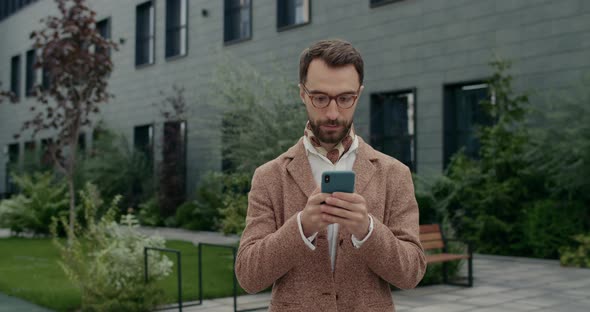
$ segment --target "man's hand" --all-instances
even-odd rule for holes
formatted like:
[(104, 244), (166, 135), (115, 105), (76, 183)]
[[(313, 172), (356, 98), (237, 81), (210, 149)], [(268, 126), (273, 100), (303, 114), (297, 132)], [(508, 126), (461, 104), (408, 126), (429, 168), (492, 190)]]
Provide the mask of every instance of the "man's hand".
[(322, 212), (320, 208), (321, 204), (330, 196), (330, 194), (324, 193), (320, 193), (319, 186), (314, 192), (308, 199), (306, 206), (301, 214), (301, 223), (303, 230), (305, 236), (308, 237), (326, 228), (330, 223), (325, 221), (322, 217)]
[(336, 192), (329, 195), (325, 200), (325, 204), (321, 205), (320, 209), (322, 213), (322, 219), (327, 223), (337, 223), (344, 227), (358, 239), (361, 240), (368, 234), (370, 222), (364, 197), (356, 193), (348, 193)]

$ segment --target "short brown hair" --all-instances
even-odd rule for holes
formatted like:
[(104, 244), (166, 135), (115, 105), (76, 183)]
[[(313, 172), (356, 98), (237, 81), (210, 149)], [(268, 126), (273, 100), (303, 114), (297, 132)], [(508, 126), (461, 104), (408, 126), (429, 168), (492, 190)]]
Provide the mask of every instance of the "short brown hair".
[(300, 60), (299, 75), (300, 83), (305, 83), (307, 76), (309, 66), (313, 59), (320, 58), (330, 67), (338, 67), (353, 64), (359, 76), (359, 81), (361, 85), (363, 84), (364, 74), (364, 65), (363, 60), (359, 52), (347, 41), (336, 39), (330, 40), (322, 40), (315, 43), (301, 53)]

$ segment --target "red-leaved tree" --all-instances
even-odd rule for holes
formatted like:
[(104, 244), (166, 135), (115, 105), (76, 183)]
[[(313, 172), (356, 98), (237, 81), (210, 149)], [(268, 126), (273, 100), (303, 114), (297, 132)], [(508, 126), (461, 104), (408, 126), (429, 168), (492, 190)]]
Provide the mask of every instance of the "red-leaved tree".
[(95, 12), (88, 7), (85, 0), (55, 0), (60, 12), (59, 16), (50, 16), (40, 21), (45, 27), (41, 30), (32, 32), (30, 38), (34, 40), (34, 46), (39, 52), (35, 67), (43, 69), (49, 84), (35, 86), (34, 94), (39, 102), (30, 108), (34, 116), (22, 124), (21, 133), (32, 130), (33, 136), (39, 132), (46, 131), (54, 136), (48, 149), (56, 167), (65, 177), (69, 186), (70, 206), (69, 217), (70, 229), (73, 229), (76, 212), (74, 176), (77, 162), (78, 137), (82, 129), (91, 125), (93, 115), (99, 114), (99, 106), (107, 102), (112, 95), (107, 92), (108, 79), (113, 69), (113, 64), (110, 56), (111, 50), (117, 50), (117, 44), (102, 37), (96, 28)]

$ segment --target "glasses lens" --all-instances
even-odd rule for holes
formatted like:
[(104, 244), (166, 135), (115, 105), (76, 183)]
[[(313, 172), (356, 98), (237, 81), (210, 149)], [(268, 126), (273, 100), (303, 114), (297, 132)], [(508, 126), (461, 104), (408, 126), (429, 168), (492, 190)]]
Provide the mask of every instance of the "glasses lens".
[(355, 99), (353, 95), (342, 95), (337, 98), (338, 105), (342, 107), (349, 107), (354, 103), (354, 99)]
[(319, 107), (324, 107), (328, 105), (329, 105), (330, 99), (327, 95), (314, 95), (312, 98), (314, 105), (315, 105)]

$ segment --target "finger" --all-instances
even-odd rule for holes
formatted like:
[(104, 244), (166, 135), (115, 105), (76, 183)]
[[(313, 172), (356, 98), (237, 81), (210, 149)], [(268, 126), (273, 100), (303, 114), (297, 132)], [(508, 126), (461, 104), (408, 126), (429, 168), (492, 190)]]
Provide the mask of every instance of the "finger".
[(354, 218), (354, 214), (349, 211), (348, 210), (333, 206), (329, 205), (321, 205), (320, 209), (322, 213), (331, 215), (336, 216), (341, 218), (350, 219)]
[(312, 204), (319, 204), (325, 201), (330, 195), (331, 194), (323, 193), (318, 193), (311, 196), (310, 195), (309, 202)]
[(332, 206), (334, 206), (339, 207), (344, 209), (353, 211), (358, 210), (354, 206), (357, 204), (344, 200), (331, 196), (325, 199), (326, 203)]
[(344, 226), (348, 226), (352, 224), (352, 223), (353, 222), (348, 219), (337, 216), (331, 214), (323, 213), (322, 216), (322, 220), (330, 224), (335, 223), (337, 223)]
[(353, 203), (361, 203), (365, 202), (365, 198), (360, 195), (361, 194), (355, 193), (333, 192), (332, 195), (334, 197), (343, 200)]

